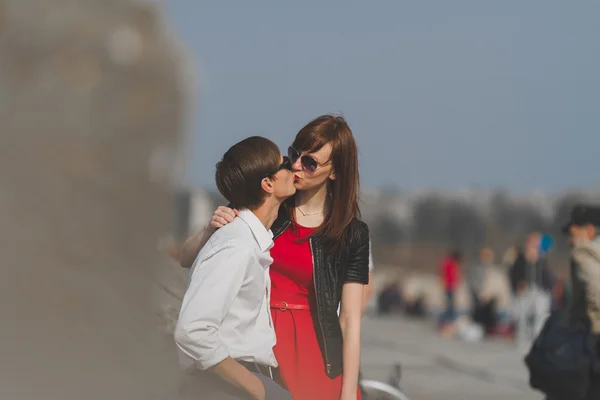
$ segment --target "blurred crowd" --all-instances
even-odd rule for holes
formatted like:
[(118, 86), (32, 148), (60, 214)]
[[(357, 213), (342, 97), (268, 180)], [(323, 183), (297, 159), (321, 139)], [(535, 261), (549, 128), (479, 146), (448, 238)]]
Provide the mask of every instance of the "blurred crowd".
[[(442, 335), (449, 337), (458, 336), (467, 340), (478, 340), (488, 336), (498, 336), (516, 341), (525, 347), (536, 336), (550, 312), (566, 308), (571, 300), (571, 289), (569, 281), (564, 274), (554, 274), (550, 268), (548, 255), (553, 246), (552, 237), (538, 232), (530, 232), (520, 244), (505, 251), (502, 258), (498, 261), (495, 253), (488, 245), (480, 249), (477, 262), (466, 263), (460, 249), (453, 249), (441, 260), (438, 271), (444, 306), (436, 315), (437, 325)], [(400, 312), (413, 317), (424, 318), (428, 316), (430, 311), (424, 296), (409, 296), (403, 289), (403, 285), (393, 282), (383, 287), (377, 297), (377, 310), (380, 315)], [(456, 306), (460, 290), (467, 291), (467, 308)]]

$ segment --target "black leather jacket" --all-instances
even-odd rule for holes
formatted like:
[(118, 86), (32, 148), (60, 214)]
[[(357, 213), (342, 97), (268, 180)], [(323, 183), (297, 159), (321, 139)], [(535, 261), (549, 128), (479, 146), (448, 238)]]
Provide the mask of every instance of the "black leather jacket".
[[(357, 282), (367, 285), (369, 280), (369, 233), (368, 226), (362, 221), (355, 219), (350, 223), (345, 240), (349, 241), (345, 251), (331, 254), (325, 250), (322, 235), (317, 235), (309, 240), (313, 258), (313, 276), (316, 298), (316, 317), (318, 322), (317, 333), (324, 357), (325, 367), (328, 377), (335, 378), (342, 373), (343, 338), (337, 312), (340, 301), (343, 284), (349, 282)], [(286, 207), (282, 205), (277, 219), (271, 229), (274, 235), (274, 239), (283, 233), (290, 225), (291, 221)]]

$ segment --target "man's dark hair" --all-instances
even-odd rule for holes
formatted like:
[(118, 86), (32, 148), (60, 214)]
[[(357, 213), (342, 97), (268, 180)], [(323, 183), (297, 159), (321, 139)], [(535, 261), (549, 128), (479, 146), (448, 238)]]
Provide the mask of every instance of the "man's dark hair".
[(274, 175), (278, 170), (281, 163), (281, 153), (276, 144), (266, 138), (258, 136), (254, 136), (243, 140), (233, 146), (224, 154), (222, 160), (216, 164), (216, 184), (219, 191), (231, 204), (233, 208), (253, 210), (262, 205), (265, 198), (265, 193), (260, 186), (263, 178)]

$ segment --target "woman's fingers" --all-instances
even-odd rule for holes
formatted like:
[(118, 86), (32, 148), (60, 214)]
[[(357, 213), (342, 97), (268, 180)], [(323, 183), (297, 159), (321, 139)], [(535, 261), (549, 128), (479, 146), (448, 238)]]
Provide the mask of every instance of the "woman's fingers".
[(240, 213), (236, 210), (225, 206), (219, 206), (215, 211), (211, 219), (211, 225), (215, 228), (220, 228), (229, 223), (233, 221), (233, 219)]
[(220, 211), (218, 215), (226, 220), (227, 222), (231, 222), (235, 218), (237, 214), (235, 213), (233, 209), (226, 207), (222, 206), (216, 211)]

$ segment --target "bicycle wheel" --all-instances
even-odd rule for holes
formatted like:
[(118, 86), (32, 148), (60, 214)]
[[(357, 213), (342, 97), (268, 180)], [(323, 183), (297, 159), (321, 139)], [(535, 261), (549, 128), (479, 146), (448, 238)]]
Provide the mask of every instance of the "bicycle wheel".
[(409, 397), (400, 390), (386, 383), (374, 380), (360, 380), (360, 386), (364, 394), (363, 400), (410, 400)]

